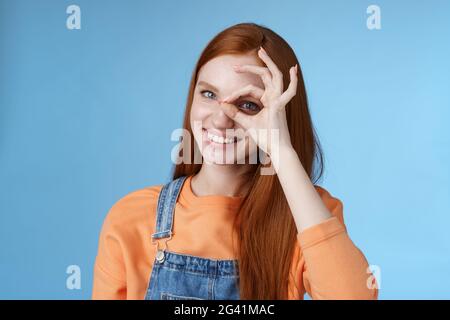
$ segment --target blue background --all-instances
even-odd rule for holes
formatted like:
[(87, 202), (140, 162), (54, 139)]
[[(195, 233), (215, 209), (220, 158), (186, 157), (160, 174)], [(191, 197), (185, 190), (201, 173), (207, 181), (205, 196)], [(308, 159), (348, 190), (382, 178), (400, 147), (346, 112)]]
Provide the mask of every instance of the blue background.
[[(171, 131), (181, 126), (190, 76), (201, 50), (214, 35), (232, 24), (251, 21), (268, 26), (285, 38), (297, 53), (305, 78), (313, 119), (325, 153), (326, 174), (320, 184), (343, 201), (346, 224), (351, 237), (372, 264), (381, 269), (381, 299), (450, 298), (450, 172), (450, 128), (450, 1), (444, 1), (214, 1), (7, 1), (0, 0), (0, 298), (90, 299), (92, 284), (92, 272), (101, 224), (110, 207), (120, 198), (131, 191), (167, 181), (172, 167), (169, 153), (175, 144), (170, 138)], [(73, 264), (81, 266), (81, 290), (67, 290), (66, 285), (66, 267)], [(66, 9), (71, 3), (81, 6), (81, 30), (68, 30)], [(381, 7), (381, 30), (368, 30), (366, 9), (371, 3)]]

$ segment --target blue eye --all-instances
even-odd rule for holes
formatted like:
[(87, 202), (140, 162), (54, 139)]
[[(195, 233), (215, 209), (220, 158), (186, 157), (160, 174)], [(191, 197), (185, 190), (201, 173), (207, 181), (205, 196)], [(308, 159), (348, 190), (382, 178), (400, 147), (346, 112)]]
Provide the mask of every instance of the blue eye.
[[(215, 98), (215, 94), (212, 92), (208, 90), (203, 90), (202, 92), (201, 90), (201, 95), (206, 98), (213, 99)], [(204, 93), (209, 93), (212, 95), (204, 95)]]
[(249, 111), (259, 111), (260, 109), (260, 107), (256, 104), (252, 102), (247, 101), (243, 103), (239, 106), (246, 106), (244, 107), (242, 108)]

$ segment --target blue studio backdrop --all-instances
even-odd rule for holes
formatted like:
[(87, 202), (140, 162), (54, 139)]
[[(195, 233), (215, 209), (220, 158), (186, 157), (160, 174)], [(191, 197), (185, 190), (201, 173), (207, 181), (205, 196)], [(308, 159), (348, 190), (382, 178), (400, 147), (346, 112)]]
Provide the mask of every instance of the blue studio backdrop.
[[(224, 28), (240, 22), (255, 22), (272, 28), (289, 42), (299, 58), (306, 84), (312, 117), (325, 154), (325, 174), (320, 184), (344, 202), (344, 216), (350, 236), (379, 274), (380, 299), (450, 299), (450, 170), (450, 1), (362, 0), (336, 1), (237, 1), (184, 1), (0, 0), (0, 299), (89, 299), (92, 291), (92, 274), (102, 222), (111, 206), (128, 192), (168, 181), (172, 164), (169, 154), (176, 142), (170, 140), (172, 131), (181, 126), (190, 77), (199, 54), (210, 39)], [(379, 9), (377, 29), (369, 27), (372, 5)], [(68, 280), (75, 269), (81, 275), (79, 287), (69, 287)], [(72, 4), (79, 8), (79, 26), (70, 25)]]

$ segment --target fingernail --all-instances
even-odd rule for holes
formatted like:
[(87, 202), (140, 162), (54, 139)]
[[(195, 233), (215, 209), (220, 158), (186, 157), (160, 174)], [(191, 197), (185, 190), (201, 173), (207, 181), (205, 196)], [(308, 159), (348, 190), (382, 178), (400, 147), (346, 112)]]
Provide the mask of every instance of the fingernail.
[(241, 66), (239, 65), (233, 65), (234, 70), (235, 69), (237, 69)]

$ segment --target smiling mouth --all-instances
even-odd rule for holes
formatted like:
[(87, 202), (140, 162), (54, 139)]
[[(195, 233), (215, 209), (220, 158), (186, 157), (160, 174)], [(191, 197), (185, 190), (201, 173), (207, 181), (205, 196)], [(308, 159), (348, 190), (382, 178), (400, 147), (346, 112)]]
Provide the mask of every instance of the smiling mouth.
[(202, 131), (206, 133), (206, 136), (209, 141), (212, 142), (220, 144), (232, 144), (242, 140), (242, 138), (234, 137), (228, 138), (221, 136), (215, 135), (203, 128)]

